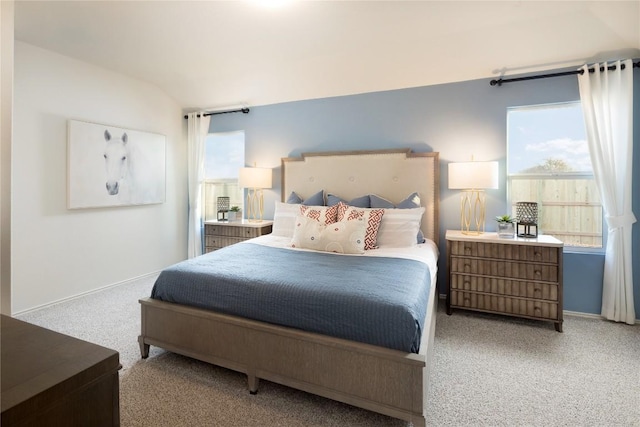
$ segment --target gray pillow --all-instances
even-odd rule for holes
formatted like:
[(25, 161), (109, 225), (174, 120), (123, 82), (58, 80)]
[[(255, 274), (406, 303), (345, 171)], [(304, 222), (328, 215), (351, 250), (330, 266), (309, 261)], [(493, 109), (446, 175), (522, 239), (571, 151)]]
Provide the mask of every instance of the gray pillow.
[(294, 192), (292, 192), (289, 196), (286, 201), (287, 204), (300, 204), (302, 203), (302, 199)]
[(309, 206), (325, 206), (324, 199), (324, 190), (322, 190), (317, 193), (311, 196), (304, 200), (294, 192), (290, 194), (285, 203), (294, 204), (301, 204)]
[(371, 207), (370, 204), (370, 200), (369, 195), (362, 196), (355, 198), (350, 201), (347, 201), (339, 197), (329, 193), (327, 196), (327, 206), (332, 206), (336, 205), (341, 202), (342, 202), (351, 206), (362, 208), (367, 208)]

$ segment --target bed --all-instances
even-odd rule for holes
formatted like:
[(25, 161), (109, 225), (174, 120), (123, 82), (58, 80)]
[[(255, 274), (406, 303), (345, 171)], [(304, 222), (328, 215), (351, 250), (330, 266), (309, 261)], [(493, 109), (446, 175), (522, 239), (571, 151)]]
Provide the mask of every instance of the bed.
[[(434, 260), (428, 268), (429, 286), (425, 287), (423, 303), (414, 306), (412, 311), (419, 311), (416, 329), (405, 334), (409, 337), (414, 333), (413, 341), (394, 344), (361, 337), (358, 330), (338, 336), (308, 327), (295, 327), (297, 320), (282, 324), (265, 316), (265, 321), (231, 311), (224, 307), (209, 307), (198, 305), (200, 297), (191, 295), (196, 306), (183, 300), (148, 298), (141, 299), (141, 332), (139, 339), (142, 358), (148, 357), (150, 345), (247, 374), (249, 392), (257, 393), (260, 379), (271, 381), (411, 422), (416, 426), (424, 426), (434, 336), (437, 299), (435, 279), (437, 267)], [(425, 249), (431, 246), (437, 260), (438, 220), (438, 153), (413, 153), (408, 149), (370, 151), (318, 153), (303, 154), (300, 158), (282, 158), (282, 197), (283, 203), (292, 192), (305, 197), (314, 194), (320, 189), (349, 201), (365, 194), (375, 194), (394, 203), (416, 191), (425, 210), (418, 227), (428, 241), (416, 247)], [(238, 259), (239, 267), (245, 262), (241, 254), (235, 257), (235, 251), (250, 250), (260, 259), (263, 250), (277, 255), (272, 262), (280, 263), (289, 240), (277, 232), (278, 228), (274, 222), (274, 234), (238, 244), (220, 251), (230, 263), (226, 268), (233, 269), (232, 259)], [(413, 249), (384, 249), (381, 244), (378, 264), (391, 257), (399, 263), (416, 256)], [(360, 259), (365, 257), (322, 253), (321, 257), (336, 257)], [(314, 257), (313, 251), (298, 249), (295, 253), (302, 257)], [(198, 264), (213, 253), (205, 255), (202, 259), (184, 261)], [(361, 310), (368, 313), (380, 311), (380, 307)], [(236, 298), (245, 303), (251, 293)], [(153, 292), (160, 292), (161, 286), (157, 282)], [(335, 266), (338, 258), (331, 258), (330, 264)], [(160, 275), (176, 272), (169, 268)], [(184, 283), (191, 283), (193, 278), (183, 278)], [(345, 325), (352, 320), (344, 318)]]

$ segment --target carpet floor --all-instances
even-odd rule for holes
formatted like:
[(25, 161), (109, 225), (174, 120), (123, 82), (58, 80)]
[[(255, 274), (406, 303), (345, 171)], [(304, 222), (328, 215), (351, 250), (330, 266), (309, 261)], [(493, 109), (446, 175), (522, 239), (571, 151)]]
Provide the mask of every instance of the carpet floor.
[[(444, 313), (442, 300), (436, 321), (435, 353), (427, 411), (427, 424), (435, 426), (640, 426), (640, 327), (618, 324), (590, 318), (566, 316), (562, 333), (556, 333), (551, 323), (457, 311), (450, 317)], [(152, 347), (148, 360), (140, 359), (137, 337), (140, 331), (139, 298), (149, 295), (156, 276), (148, 276), (115, 287), (17, 316), (19, 319), (120, 351), (122, 367), (120, 375), (121, 424), (125, 426), (406, 426), (407, 423), (262, 380), (258, 395), (249, 395), (245, 375)]]

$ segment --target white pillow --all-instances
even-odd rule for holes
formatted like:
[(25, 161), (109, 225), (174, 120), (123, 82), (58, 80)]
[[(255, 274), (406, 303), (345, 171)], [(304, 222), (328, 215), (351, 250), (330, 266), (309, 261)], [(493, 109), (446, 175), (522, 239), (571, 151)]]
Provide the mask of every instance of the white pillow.
[(272, 235), (291, 238), (293, 235), (295, 219), (300, 213), (300, 208), (301, 204), (290, 204), (275, 201), (275, 207), (274, 218), (272, 228)]
[(419, 208), (403, 209), (385, 209), (377, 236), (377, 243), (378, 247), (411, 247), (417, 245), (416, 235), (420, 229), (421, 219), (425, 210), (424, 206)]
[(295, 220), (295, 224), (291, 246), (295, 248), (313, 249), (311, 250), (349, 254), (360, 254), (364, 253), (365, 238), (366, 230), (366, 222), (363, 220), (355, 220), (336, 222), (331, 224), (325, 225), (314, 219), (303, 216), (297, 216)]

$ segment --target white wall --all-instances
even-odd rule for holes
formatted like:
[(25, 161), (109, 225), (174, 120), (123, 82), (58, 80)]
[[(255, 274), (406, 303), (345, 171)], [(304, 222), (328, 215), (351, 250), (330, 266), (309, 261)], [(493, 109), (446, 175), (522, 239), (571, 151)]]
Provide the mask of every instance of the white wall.
[[(21, 42), (15, 44), (14, 122), (12, 192), (12, 313), (17, 313), (121, 282), (158, 270), (186, 258), (187, 198), (186, 148), (182, 133), (182, 114), (178, 105), (155, 86)], [(67, 210), (67, 119), (74, 119), (163, 134), (167, 143), (166, 202), (162, 204), (112, 208)]]
[(11, 251), (10, 233), (11, 201), (10, 191), (11, 185), (11, 152), (12, 130), (13, 80), (14, 36), (14, 1), (0, 1), (0, 137), (1, 141), (0, 152), (0, 312), (7, 315), (11, 315), (11, 271), (10, 267)]

